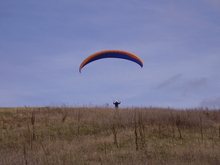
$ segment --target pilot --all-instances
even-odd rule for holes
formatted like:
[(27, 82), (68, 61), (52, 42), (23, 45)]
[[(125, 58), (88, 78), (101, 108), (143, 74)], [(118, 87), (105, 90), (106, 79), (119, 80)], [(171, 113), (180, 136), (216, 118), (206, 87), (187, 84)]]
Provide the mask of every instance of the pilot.
[(119, 105), (121, 102), (117, 101), (112, 103), (114, 104), (116, 109), (117, 109)]

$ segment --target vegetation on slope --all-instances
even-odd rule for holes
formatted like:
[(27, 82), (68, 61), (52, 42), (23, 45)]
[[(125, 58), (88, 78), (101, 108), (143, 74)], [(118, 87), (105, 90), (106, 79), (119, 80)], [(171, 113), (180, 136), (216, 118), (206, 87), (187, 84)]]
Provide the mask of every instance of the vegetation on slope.
[(102, 107), (81, 107), (77, 108), (69, 107), (26, 107), (22, 108), (0, 108), (0, 164), (5, 165), (21, 164), (32, 165), (48, 165), (52, 164), (61, 165), (83, 164), (94, 165), (100, 164), (104, 165), (121, 164), (149, 164), (176, 164), (180, 165), (187, 164), (198, 164), (203, 165), (210, 164), (214, 165), (220, 164), (220, 110), (203, 110), (205, 109), (178, 110), (159, 108), (140, 108), (114, 109)]

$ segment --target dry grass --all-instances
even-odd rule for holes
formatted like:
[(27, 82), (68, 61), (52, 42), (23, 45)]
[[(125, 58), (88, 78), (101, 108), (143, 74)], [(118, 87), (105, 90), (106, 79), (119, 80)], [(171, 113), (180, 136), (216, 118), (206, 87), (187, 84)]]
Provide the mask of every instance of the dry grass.
[(83, 107), (79, 108), (65, 107), (25, 107), (23, 108), (0, 108), (0, 164), (5, 165), (44, 165), (48, 165), (52, 164), (61, 165), (70, 165), (74, 164), (81, 165), (98, 165), (96, 164), (109, 165), (116, 164), (137, 165), (148, 164), (146, 165), (157, 164), (170, 165), (175, 164), (179, 165), (188, 164), (197, 164), (204, 165), (209, 164), (216, 165), (220, 164), (220, 110), (206, 110), (202, 109), (190, 110), (178, 110), (159, 108), (145, 108), (115, 109), (99, 107)]

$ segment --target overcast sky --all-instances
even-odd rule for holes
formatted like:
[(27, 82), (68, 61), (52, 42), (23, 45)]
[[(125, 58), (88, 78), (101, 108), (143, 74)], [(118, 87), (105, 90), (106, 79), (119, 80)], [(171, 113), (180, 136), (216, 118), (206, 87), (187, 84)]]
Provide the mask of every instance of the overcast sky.
[[(112, 101), (120, 100), (123, 107), (139, 106), (146, 107), (196, 108), (201, 107), (220, 108), (220, 0), (214, 0), (114, 0), (109, 1), (97, 0), (39, 0), (35, 1), (25, 0), (8, 0), (0, 2), (0, 103), (0, 107), (64, 105), (69, 106), (97, 105), (102, 106), (106, 104), (112, 105)], [(143, 68), (130, 61), (117, 59), (105, 59), (93, 62), (83, 68), (80, 74), (78, 70), (82, 61), (91, 54), (107, 49), (114, 49), (125, 50), (135, 54), (143, 60), (144, 64)]]

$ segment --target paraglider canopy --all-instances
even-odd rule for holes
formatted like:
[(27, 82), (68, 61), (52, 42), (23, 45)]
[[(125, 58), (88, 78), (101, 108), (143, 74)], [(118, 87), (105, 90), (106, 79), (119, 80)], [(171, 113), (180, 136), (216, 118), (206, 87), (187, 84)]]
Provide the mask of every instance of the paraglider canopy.
[(132, 61), (136, 63), (142, 67), (143, 67), (143, 63), (141, 59), (139, 57), (132, 53), (126, 51), (120, 50), (103, 50), (105, 51), (101, 51), (93, 54), (86, 58), (81, 64), (79, 68), (79, 72), (81, 73), (81, 69), (86, 65), (94, 61), (105, 58), (117, 58), (124, 59)]

